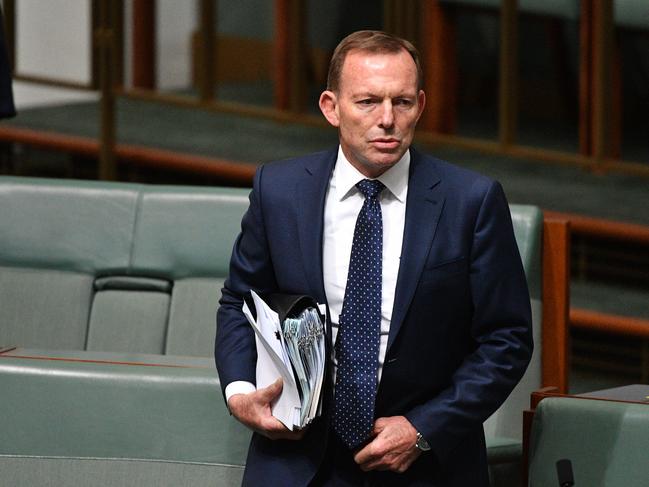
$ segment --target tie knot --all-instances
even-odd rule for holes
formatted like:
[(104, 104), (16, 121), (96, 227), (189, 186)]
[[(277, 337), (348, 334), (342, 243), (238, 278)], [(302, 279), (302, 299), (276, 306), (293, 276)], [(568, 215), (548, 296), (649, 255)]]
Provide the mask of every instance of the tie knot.
[(378, 180), (374, 180), (364, 179), (356, 184), (356, 186), (363, 195), (367, 198), (376, 198), (385, 187), (383, 183)]

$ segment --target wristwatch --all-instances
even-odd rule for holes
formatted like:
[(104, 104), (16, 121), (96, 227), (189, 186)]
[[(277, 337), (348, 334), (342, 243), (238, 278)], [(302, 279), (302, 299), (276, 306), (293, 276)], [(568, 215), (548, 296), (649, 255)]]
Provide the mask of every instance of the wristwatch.
[(420, 450), (424, 452), (431, 450), (431, 448), (429, 444), (419, 431), (418, 433), (417, 431), (417, 436), (415, 446)]

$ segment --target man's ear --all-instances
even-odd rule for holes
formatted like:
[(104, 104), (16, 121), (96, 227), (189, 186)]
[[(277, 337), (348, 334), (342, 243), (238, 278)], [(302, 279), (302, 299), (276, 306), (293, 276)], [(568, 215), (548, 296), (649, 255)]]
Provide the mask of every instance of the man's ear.
[(422, 114), (425, 107), (426, 102), (426, 98), (425, 93), (423, 90), (419, 90), (417, 99), (418, 109), (418, 113), (417, 120), (420, 120), (419, 119)]
[(320, 96), (319, 102), (319, 106), (323, 114), (327, 120), (332, 126), (337, 127), (339, 126), (338, 104), (336, 95), (333, 91), (325, 90)]

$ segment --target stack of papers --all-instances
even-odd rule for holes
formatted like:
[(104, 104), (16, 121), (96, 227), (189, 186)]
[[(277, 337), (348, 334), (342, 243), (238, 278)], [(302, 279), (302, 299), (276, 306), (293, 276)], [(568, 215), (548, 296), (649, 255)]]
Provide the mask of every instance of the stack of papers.
[(321, 393), (323, 384), (326, 361), (324, 327), (316, 306), (291, 310), (281, 324), (280, 316), (256, 292), (250, 291), (255, 310), (254, 314), (245, 301), (243, 307), (243, 312), (255, 331), (257, 352), (256, 379), (258, 388), (266, 387), (275, 382), (279, 376), (283, 379), (283, 391), (271, 406), (272, 414), (290, 430), (303, 428), (321, 413), (322, 405)]

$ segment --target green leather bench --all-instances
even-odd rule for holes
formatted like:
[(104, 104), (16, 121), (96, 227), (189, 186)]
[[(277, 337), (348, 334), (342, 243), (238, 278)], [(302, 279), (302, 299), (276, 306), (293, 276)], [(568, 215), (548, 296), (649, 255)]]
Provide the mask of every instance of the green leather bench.
[[(3, 359), (1, 391), (13, 399), (0, 407), (11, 407), (14, 429), (27, 432), (24, 443), (3, 443), (1, 453), (15, 465), (29, 465), (39, 458), (79, 459), (79, 476), (89, 469), (111, 470), (102, 459), (118, 458), (145, 461), (141, 469), (151, 468), (150, 462), (170, 462), (167, 468), (186, 468), (185, 463), (203, 461), (175, 450), (161, 457), (143, 452), (137, 438), (160, 426), (146, 420), (149, 403), (164, 405), (169, 425), (184, 421), (176, 417), (192, 406), (183, 399), (186, 380), (203, 401), (214, 402), (213, 409), (197, 406), (196, 421), (207, 429), (238, 426), (222, 405), (215, 369), (196, 367), (156, 367), (107, 364), (103, 352), (129, 354), (129, 362), (184, 363), (182, 356), (212, 357), (215, 312), (235, 236), (239, 230), (241, 217), (247, 206), (247, 189), (188, 187), (0, 177), (0, 327), (0, 346), (15, 346), (34, 349), (29, 353), (67, 360)], [(542, 214), (536, 207), (511, 205), (513, 221), (531, 292), (536, 345), (532, 363), (523, 380), (504, 405), (485, 424), (492, 475), (504, 469), (503, 477), (511, 477), (510, 468), (518, 469), (521, 456), (521, 417), (530, 393), (541, 386), (541, 333), (540, 258)], [(128, 409), (111, 400), (97, 402), (91, 413), (83, 402), (68, 402), (68, 398), (100, 397), (108, 399), (131, 390), (143, 396)], [(201, 443), (208, 452), (214, 443), (236, 450), (247, 443), (247, 435), (236, 445), (228, 435), (209, 437), (210, 443)], [(97, 431), (92, 440), (96, 449), (70, 449), (70, 444), (87, 445), (86, 431)], [(52, 437), (48, 425), (61, 423), (68, 430)], [(202, 437), (198, 427), (187, 432), (187, 441)], [(51, 393), (57, 398), (58, 409), (45, 407)], [(155, 369), (155, 380), (145, 380), (138, 367), (149, 373)], [(121, 463), (129, 473), (141, 468), (135, 463)], [(19, 408), (26, 401), (45, 410)], [(78, 350), (88, 362), (77, 360), (71, 350)], [(161, 430), (157, 440), (164, 444), (167, 430)], [(118, 442), (110, 432), (125, 431)], [(236, 456), (235, 464), (243, 464), (241, 450)], [(116, 410), (121, 414), (117, 423), (111, 419)], [(142, 428), (130, 430), (132, 421)], [(215, 464), (222, 461), (205, 454)], [(31, 421), (49, 417), (51, 421)]]
[(646, 487), (649, 483), (649, 457), (647, 451), (649, 444), (649, 404), (630, 403), (568, 397), (550, 397), (542, 400), (537, 406), (532, 425), (529, 456), (529, 487), (559, 486), (555, 464), (560, 459), (571, 460), (575, 486), (623, 487)]
[(15, 486), (124, 485), (179, 486), (240, 485), (250, 435), (249, 431), (231, 418), (224, 405), (213, 359), (99, 352), (48, 352), (26, 349), (17, 349), (0, 354), (0, 472), (0, 485)]
[(227, 188), (201, 188), (79, 181), (0, 177), (0, 330), (0, 345), (50, 349), (87, 350), (206, 356), (212, 356), (215, 330), (215, 312), (224, 278), (227, 274), (233, 241), (239, 231), (241, 218), (248, 204), (247, 190)]
[(541, 287), (542, 265), (541, 261), (542, 245), (543, 213), (539, 208), (534, 206), (510, 204), (510, 208), (515, 235), (525, 271), (530, 293), (533, 323), (534, 352), (530, 363), (524, 376), (505, 402), (484, 424), (492, 487), (519, 487), (521, 475), (523, 410), (528, 409), (530, 393), (542, 387), (542, 304)]

